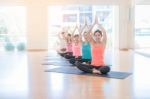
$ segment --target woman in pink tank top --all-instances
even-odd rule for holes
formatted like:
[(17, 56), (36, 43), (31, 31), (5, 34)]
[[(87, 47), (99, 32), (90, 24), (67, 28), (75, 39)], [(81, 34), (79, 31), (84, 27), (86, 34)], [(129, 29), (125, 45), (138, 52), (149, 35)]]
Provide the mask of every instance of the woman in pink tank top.
[[(91, 49), (92, 60), (90, 65), (85, 64), (81, 64), (77, 63), (77, 68), (78, 68), (83, 71), (86, 72), (91, 73), (102, 74), (106, 74), (110, 71), (110, 67), (109, 66), (105, 66), (104, 59), (104, 54), (105, 48), (107, 41), (107, 37), (105, 29), (102, 27), (103, 26), (99, 24), (98, 21), (97, 16), (95, 19), (95, 22), (92, 26), (89, 32), (90, 37)], [(91, 31), (96, 24), (98, 25), (98, 29), (94, 32), (94, 34), (91, 33)]]
[(69, 59), (73, 57), (72, 44), (72, 35), (71, 34), (67, 34), (66, 41), (66, 53), (64, 57), (67, 59)]
[(71, 34), (68, 34), (66, 40), (66, 52), (72, 52), (72, 43)]
[[(62, 47), (57, 50), (58, 54), (59, 54), (64, 57), (69, 58), (73, 57), (72, 56), (72, 39), (71, 34), (70, 34), (66, 32), (61, 32), (58, 36), (60, 40), (60, 44), (56, 46), (58, 46)], [(59, 52), (59, 50), (60, 50), (60, 51)]]
[(79, 39), (79, 35), (77, 34), (73, 36), (75, 37), (73, 38), (74, 40), (73, 45), (72, 49), (73, 47), (73, 57), (74, 55), (76, 59), (77, 58), (81, 56), (81, 44)]
[[(69, 60), (70, 63), (74, 65), (76, 61), (80, 60), (81, 58), (81, 35), (79, 31), (79, 28), (76, 26), (73, 32), (72, 36), (73, 46), (72, 45), (73, 55), (74, 57)], [(75, 35), (75, 32), (79, 32), (77, 33)]]

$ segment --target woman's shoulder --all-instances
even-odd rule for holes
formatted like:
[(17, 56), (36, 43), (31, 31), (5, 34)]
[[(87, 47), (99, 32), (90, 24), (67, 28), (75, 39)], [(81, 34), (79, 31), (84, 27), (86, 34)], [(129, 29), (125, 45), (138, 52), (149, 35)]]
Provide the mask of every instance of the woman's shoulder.
[(98, 43), (94, 42), (90, 44), (93, 46), (105, 46), (103, 42)]

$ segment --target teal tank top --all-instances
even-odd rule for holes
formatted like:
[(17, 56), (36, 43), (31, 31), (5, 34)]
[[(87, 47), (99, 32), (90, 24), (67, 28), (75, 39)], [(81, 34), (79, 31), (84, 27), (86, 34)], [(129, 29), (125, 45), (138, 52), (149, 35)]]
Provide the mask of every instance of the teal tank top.
[(82, 42), (82, 59), (91, 59), (91, 45), (88, 41), (88, 43)]

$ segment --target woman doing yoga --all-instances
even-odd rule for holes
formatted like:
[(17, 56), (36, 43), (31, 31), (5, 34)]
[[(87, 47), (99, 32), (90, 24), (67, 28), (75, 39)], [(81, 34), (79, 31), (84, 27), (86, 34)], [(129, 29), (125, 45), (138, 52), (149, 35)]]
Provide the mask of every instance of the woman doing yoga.
[[(104, 53), (107, 41), (107, 37), (105, 29), (102, 27), (103, 26), (99, 24), (98, 21), (97, 17), (96, 16), (95, 21), (91, 28), (89, 32), (90, 37), (91, 49), (92, 60), (90, 65), (87, 64), (83, 64), (79, 62), (77, 62), (77, 68), (85, 72), (90, 73), (102, 74), (106, 74), (110, 71), (110, 67), (105, 65), (104, 60)], [(95, 25), (98, 25), (99, 30), (98, 28), (94, 33), (94, 37), (93, 39), (93, 35), (91, 31)]]

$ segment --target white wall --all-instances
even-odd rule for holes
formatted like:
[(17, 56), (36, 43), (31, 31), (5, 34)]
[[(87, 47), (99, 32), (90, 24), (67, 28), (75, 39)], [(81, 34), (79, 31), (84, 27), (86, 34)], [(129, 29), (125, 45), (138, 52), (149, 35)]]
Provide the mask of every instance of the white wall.
[(2, 5), (6, 6), (17, 5), (25, 5), (26, 1), (27, 0), (0, 0), (0, 6), (4, 6)]
[(113, 5), (117, 5), (126, 4), (128, 0), (47, 0), (47, 2), (46, 0), (47, 4), (57, 4), (55, 5), (61, 4), (65, 4), (63, 5), (68, 4), (84, 4), (95, 5), (104, 4)]
[(38, 49), (43, 50), (48, 48), (48, 12), (47, 14), (48, 10), (46, 5), (45, 7), (45, 4), (41, 1), (37, 2), (29, 1), (26, 3), (27, 11), (27, 46), (28, 50), (34, 50)]
[(122, 49), (134, 49), (134, 20), (135, 22), (134, 15), (134, 5), (132, 3), (134, 2), (132, 2), (127, 5), (125, 5), (119, 6), (119, 48)]
[[(47, 6), (52, 5), (64, 5), (71, 4), (71, 5), (76, 4), (80, 4), (99, 5), (119, 5), (119, 21), (116, 20), (116, 23), (118, 27), (119, 31), (118, 32), (116, 27), (115, 31), (116, 29), (115, 37), (116, 37), (120, 38), (116, 41), (114, 42), (118, 42), (120, 43), (115, 43), (120, 49), (127, 48), (131, 47), (129, 42), (127, 41), (132, 41), (131, 36), (130, 38), (129, 34), (133, 34), (133, 32), (131, 28), (133, 26), (132, 21), (129, 21), (129, 9), (131, 5), (130, 4), (132, 0), (0, 0), (0, 5), (22, 5), (26, 6), (27, 10), (27, 49), (31, 50), (34, 49), (47, 49), (48, 47), (48, 20), (47, 15), (48, 11)], [(129, 27), (130, 25), (130, 29)]]
[(150, 0), (136, 0), (136, 2), (135, 3), (139, 5), (150, 5)]

